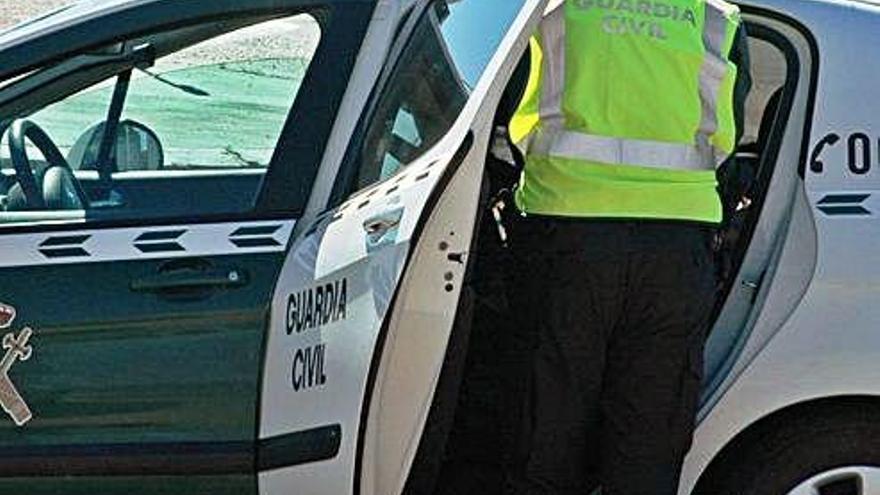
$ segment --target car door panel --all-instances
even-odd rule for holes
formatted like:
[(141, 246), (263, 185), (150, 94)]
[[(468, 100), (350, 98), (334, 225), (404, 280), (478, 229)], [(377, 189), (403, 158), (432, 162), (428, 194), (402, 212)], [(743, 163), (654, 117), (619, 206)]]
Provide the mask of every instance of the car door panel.
[[(340, 425), (341, 439), (339, 451), (331, 460), (261, 474), (261, 493), (283, 493), (286, 487), (295, 486), (307, 493), (348, 493), (352, 488), (355, 453), (364, 391), (379, 329), (390, 304), (409, 251), (409, 244), (422, 210), (403, 206), (418, 205), (420, 199), (428, 195), (442, 169), (440, 164), (450, 156), (426, 157), (392, 180), (358, 194), (345, 204), (319, 219), (315, 228), (294, 245), (280, 276), (273, 305), (264, 375), (260, 436), (263, 440), (329, 425)], [(311, 380), (306, 387), (297, 386), (296, 380), (303, 372), (300, 357), (305, 350), (318, 348), (323, 354), (320, 383)], [(376, 218), (388, 218), (395, 220), (397, 233), (386, 232), (386, 240), (373, 244), (367, 231)], [(329, 287), (340, 287), (332, 297), (329, 310), (324, 303)], [(314, 321), (318, 312), (322, 315), (319, 322)], [(340, 309), (343, 293), (345, 307)]]
[[(262, 398), (260, 436), (262, 442), (331, 424), (340, 426), (339, 450), (333, 457), (315, 462), (284, 466), (259, 474), (261, 494), (287, 493), (293, 486), (304, 493), (321, 494), (353, 493), (359, 484), (361, 493), (396, 494), (402, 485), (383, 485), (385, 491), (365, 488), (357, 477), (367, 412), (374, 410), (369, 406), (383, 348), (390, 345), (381, 329), (388, 323), (389, 309), (399, 295), (398, 286), (419, 235), (452, 171), (466, 159), (473, 163), (484, 158), (492, 116), (504, 83), (493, 81), (496, 74), (511, 72), (527, 43), (528, 28), (537, 24), (544, 0), (527, 0), (503, 42), (454, 127), (427, 153), (382, 182), (361, 191), (325, 214), (294, 244), (282, 270), (272, 304)], [(324, 304), (326, 289), (318, 297), (318, 288), (337, 284), (343, 280), (347, 289), (345, 317), (310, 323), (309, 312), (316, 313), (319, 298)], [(324, 359), (321, 373), (326, 379), (304, 390), (295, 385), (299, 353), (314, 346), (323, 346)], [(470, 233), (462, 231), (460, 240), (439, 242), (428, 247), (440, 254), (445, 263), (460, 264), (467, 251), (455, 248), (469, 243)], [(453, 302), (447, 313), (439, 316), (451, 324), (457, 292), (447, 288), (449, 281), (444, 274), (428, 282)], [(394, 456), (388, 464), (396, 473), (407, 472), (407, 463)], [(438, 318), (437, 314), (411, 314), (413, 324)], [(481, 147), (475, 147), (471, 127), (482, 128)], [(475, 208), (463, 217), (466, 223), (473, 220)], [(462, 203), (463, 208), (476, 202), (476, 192), (471, 201)], [(479, 192), (479, 180), (475, 181), (474, 190)], [(446, 233), (456, 237), (459, 231)], [(421, 372), (421, 364), (412, 371)]]
[[(8, 375), (34, 414), (23, 429), (6, 420), (0, 423), (0, 488), (26, 480), (38, 494), (42, 485), (50, 493), (56, 476), (92, 477), (114, 475), (116, 487), (127, 486), (124, 477), (149, 477), (134, 493), (152, 493), (169, 483), (162, 475), (204, 475), (198, 494), (216, 483), (214, 476), (252, 487), (261, 355), (268, 302), (294, 222), (286, 221), (81, 231), (54, 234), (19, 234), (0, 237), (0, 250), (5, 254), (0, 271), (0, 301), (16, 309), (13, 333), (26, 326), (33, 328), (31, 360), (14, 364)], [(139, 287), (146, 280), (154, 281), (153, 286)], [(226, 276), (228, 283), (219, 283), (219, 274)]]
[[(89, 218), (110, 220), (124, 218), (169, 218), (185, 216), (195, 210), (204, 215), (225, 215), (247, 211), (252, 208), (257, 194), (266, 175), (266, 169), (219, 169), (196, 171), (136, 171), (113, 173), (113, 200), (103, 207), (97, 204), (88, 212)], [(106, 187), (98, 177), (97, 171), (76, 171), (75, 176), (89, 197), (101, 197), (101, 193)], [(5, 195), (16, 182), (13, 171), (1, 170), (0, 175), (0, 195)]]
[[(113, 179), (113, 188), (118, 204), (104, 212), (111, 217), (150, 216), (154, 218), (180, 217), (188, 212), (198, 211), (206, 215), (219, 215), (247, 211), (252, 207), (257, 192), (265, 175), (265, 169), (246, 170), (172, 171), (152, 171), (115, 173)], [(99, 190), (103, 186), (94, 172), (79, 180), (86, 192)], [(98, 193), (91, 197), (101, 197)]]
[[(69, 477), (65, 476), (36, 478), (26, 477), (0, 479), (0, 490), (4, 493), (25, 493), (29, 495), (93, 495), (97, 493), (110, 494), (133, 493), (155, 495), (203, 494), (208, 495), (245, 495), (256, 493), (252, 474), (237, 475), (159, 476), (119, 476), (107, 477), (85, 476)], [(100, 486), (100, 492), (95, 488)]]
[[(409, 259), (405, 270), (398, 280), (398, 297), (386, 318), (387, 328), (379, 339), (384, 342), (374, 355), (372, 371), (375, 375), (362, 424), (363, 438), (359, 453), (360, 494), (403, 493), (423, 437), (450, 342), (450, 336), (470, 255), (485, 162), (493, 129), (495, 112), (508, 81), (526, 48), (529, 37), (537, 25), (548, 1), (525, 2), (523, 10), (500, 45), (457, 123), (438, 146), (460, 143), (454, 158), (447, 161), (430, 195), (422, 198), (420, 204), (422, 210), (417, 233), (411, 241)], [(443, 397), (441, 401), (455, 404), (455, 397)], [(438, 429), (424, 435), (443, 434)], [(439, 452), (430, 452), (425, 455), (436, 457)]]

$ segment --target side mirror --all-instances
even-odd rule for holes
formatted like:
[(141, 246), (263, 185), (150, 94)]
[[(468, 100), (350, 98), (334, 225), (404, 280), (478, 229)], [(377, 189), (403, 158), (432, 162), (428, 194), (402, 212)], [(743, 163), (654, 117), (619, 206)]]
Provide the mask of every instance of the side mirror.
[[(110, 163), (113, 171), (158, 170), (164, 166), (164, 154), (162, 146), (156, 134), (146, 126), (138, 122), (130, 120), (122, 120), (117, 127), (116, 140), (110, 154)], [(100, 145), (106, 122), (101, 122), (89, 128), (78, 138), (68, 154), (67, 161), (74, 170), (96, 170)]]

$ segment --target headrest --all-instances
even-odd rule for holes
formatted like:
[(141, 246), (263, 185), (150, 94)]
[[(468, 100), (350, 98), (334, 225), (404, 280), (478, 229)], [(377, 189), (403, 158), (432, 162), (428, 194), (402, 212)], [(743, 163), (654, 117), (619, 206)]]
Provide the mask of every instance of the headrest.
[(764, 110), (757, 137), (757, 142), (760, 150), (764, 150), (769, 141), (771, 132), (779, 109), (784, 88), (780, 87), (771, 96)]

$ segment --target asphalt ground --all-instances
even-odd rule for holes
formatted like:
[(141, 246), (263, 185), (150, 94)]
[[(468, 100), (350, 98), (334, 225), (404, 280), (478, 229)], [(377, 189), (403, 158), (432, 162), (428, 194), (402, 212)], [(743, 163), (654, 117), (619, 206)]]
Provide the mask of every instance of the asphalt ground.
[(70, 0), (0, 0), (0, 29), (8, 27), (14, 24), (33, 17), (43, 14), (70, 2)]

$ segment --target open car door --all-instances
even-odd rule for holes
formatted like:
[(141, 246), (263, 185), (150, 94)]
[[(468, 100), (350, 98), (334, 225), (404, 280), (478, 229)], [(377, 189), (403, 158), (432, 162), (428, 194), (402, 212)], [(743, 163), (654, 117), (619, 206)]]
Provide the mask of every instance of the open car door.
[(491, 140), (494, 115), (505, 86), (524, 51), (546, 5), (546, 0), (521, 0), (502, 2), (423, 0), (415, 5), (406, 21), (339, 173), (331, 205), (293, 246), (279, 280), (273, 303), (264, 372), (260, 436), (266, 455), (259, 460), (261, 493), (281, 493), (295, 488), (298, 493), (321, 494), (359, 493), (388, 495), (402, 492), (417, 448), (445, 356), (471, 248), (487, 151)]
[[(426, 487), (432, 486), (430, 480), (412, 478), (411, 470), (418, 450), (427, 448), (433, 457), (442, 457), (442, 450), (433, 451), (433, 446), (443, 444), (443, 438), (427, 438), (436, 434), (444, 436), (447, 431), (425, 432), (447, 354), (464, 351), (451, 343), (450, 338), (468, 268), (473, 261), (474, 236), (479, 215), (486, 160), (493, 138), (496, 113), (503, 94), (547, 5), (547, 1), (527, 1), (488, 65), (460, 118), (436, 148), (445, 155), (422, 165), (435, 178), (421, 197), (419, 221), (414, 227), (408, 261), (398, 286), (392, 309), (383, 328), (373, 360), (361, 434), (359, 474), (362, 494), (420, 493)], [(410, 173), (418, 177), (421, 169), (417, 164)], [(421, 467), (417, 476), (422, 478), (426, 473)]]

